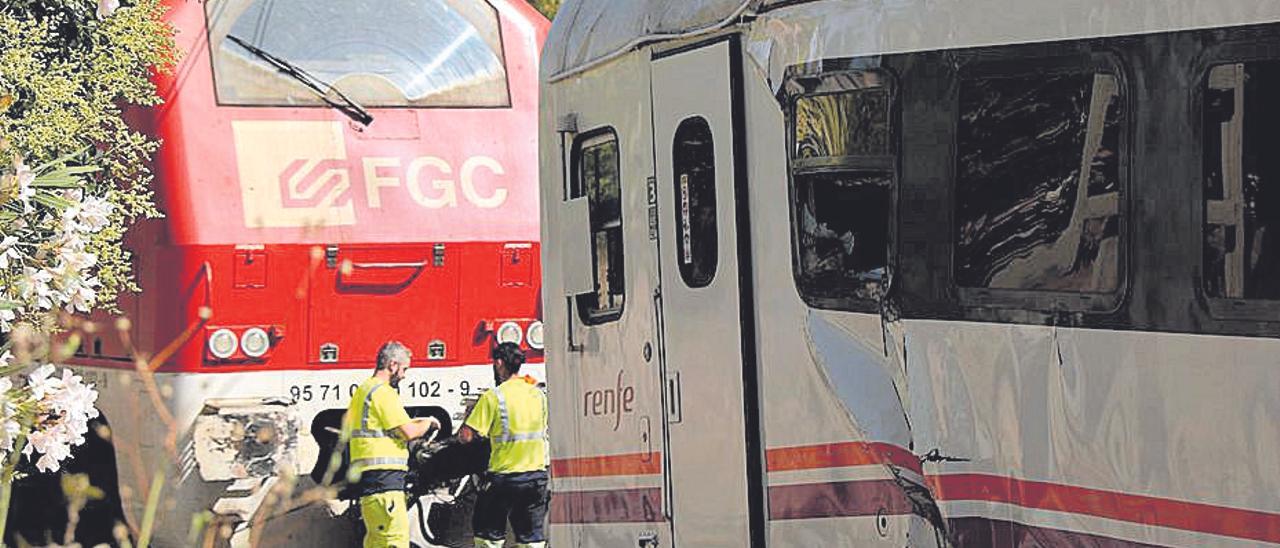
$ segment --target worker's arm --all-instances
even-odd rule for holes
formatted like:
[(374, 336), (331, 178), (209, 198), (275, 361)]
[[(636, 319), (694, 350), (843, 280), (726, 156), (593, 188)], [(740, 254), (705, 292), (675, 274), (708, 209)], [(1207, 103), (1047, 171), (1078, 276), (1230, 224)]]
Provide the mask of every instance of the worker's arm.
[(478, 440), (491, 430), (492, 425), (497, 416), (497, 402), (496, 397), (491, 390), (480, 397), (458, 434), (458, 440), (465, 444)]
[(430, 417), (415, 419), (410, 417), (401, 403), (397, 394), (392, 389), (385, 389), (374, 392), (371, 403), (372, 407), (371, 412), (377, 416), (378, 420), (385, 432), (394, 434), (408, 440), (416, 439), (440, 427), (438, 420)]
[(440, 424), (438, 420), (432, 417), (425, 417), (412, 420), (400, 426), (396, 431), (407, 440), (413, 440), (424, 436), (427, 434), (440, 428)]

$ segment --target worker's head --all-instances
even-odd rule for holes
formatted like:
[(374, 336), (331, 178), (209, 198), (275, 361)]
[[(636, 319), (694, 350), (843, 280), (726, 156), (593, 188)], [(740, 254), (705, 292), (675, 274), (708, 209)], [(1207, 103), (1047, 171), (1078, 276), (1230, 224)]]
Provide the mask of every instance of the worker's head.
[(407, 347), (398, 341), (388, 341), (379, 348), (376, 360), (375, 372), (386, 371), (389, 375), (389, 382), (393, 388), (398, 388), (400, 382), (405, 376), (410, 366), (411, 353)]
[(525, 361), (525, 355), (517, 344), (509, 342), (505, 342), (499, 344), (494, 347), (491, 353), (493, 363), (495, 382), (500, 384), (519, 372), (521, 366)]

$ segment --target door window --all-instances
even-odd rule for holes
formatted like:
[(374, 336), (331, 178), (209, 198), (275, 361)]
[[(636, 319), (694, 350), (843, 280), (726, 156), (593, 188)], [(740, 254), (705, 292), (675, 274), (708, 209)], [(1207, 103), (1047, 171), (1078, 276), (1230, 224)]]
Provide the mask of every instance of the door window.
[(619, 317), (625, 300), (624, 256), (621, 205), (621, 195), (617, 136), (611, 131), (604, 131), (579, 139), (575, 152), (576, 175), (572, 198), (580, 198), (584, 191), (588, 201), (593, 267), (594, 293), (578, 296), (578, 307), (584, 321), (589, 324), (606, 322)]
[(704, 287), (710, 284), (715, 275), (718, 259), (715, 159), (712, 132), (708, 123), (703, 117), (692, 117), (681, 122), (675, 134), (673, 146), (673, 181), (675, 202), (677, 262), (682, 279), (690, 287)]
[(1204, 188), (1203, 256), (1204, 264), (1204, 289), (1207, 295), (1218, 298), (1280, 300), (1280, 156), (1272, 150), (1280, 138), (1280, 104), (1275, 100), (1280, 92), (1280, 61), (1267, 61), (1218, 65), (1210, 71), (1204, 92), (1203, 180)]

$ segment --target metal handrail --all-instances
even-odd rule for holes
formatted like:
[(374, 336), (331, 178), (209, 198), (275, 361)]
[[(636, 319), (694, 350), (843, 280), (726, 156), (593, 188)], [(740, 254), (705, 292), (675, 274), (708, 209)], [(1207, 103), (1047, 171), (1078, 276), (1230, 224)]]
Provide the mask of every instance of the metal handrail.
[(370, 269), (416, 269), (425, 268), (429, 262), (425, 260), (420, 262), (390, 262), (368, 263), (350, 263), (351, 268)]

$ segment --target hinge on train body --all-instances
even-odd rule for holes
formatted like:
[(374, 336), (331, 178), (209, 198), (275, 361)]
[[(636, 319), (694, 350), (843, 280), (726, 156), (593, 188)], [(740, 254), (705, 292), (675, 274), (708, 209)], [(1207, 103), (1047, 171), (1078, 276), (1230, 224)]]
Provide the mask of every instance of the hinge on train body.
[(337, 268), (338, 249), (338, 245), (327, 245), (325, 251), (325, 259), (327, 268)]
[(433, 267), (442, 267), (445, 263), (445, 254), (446, 248), (444, 243), (436, 243), (433, 247)]

